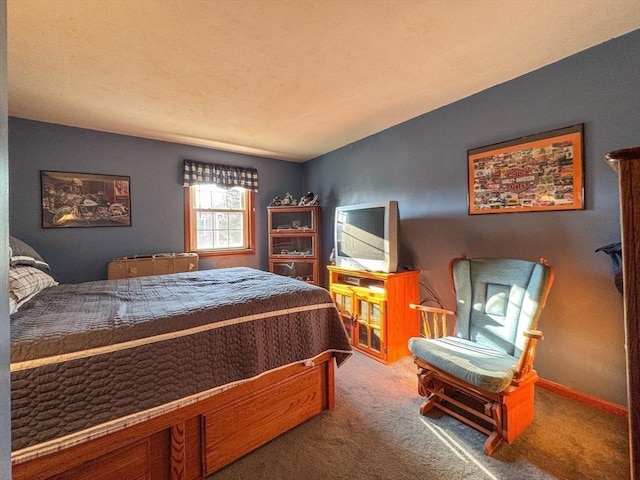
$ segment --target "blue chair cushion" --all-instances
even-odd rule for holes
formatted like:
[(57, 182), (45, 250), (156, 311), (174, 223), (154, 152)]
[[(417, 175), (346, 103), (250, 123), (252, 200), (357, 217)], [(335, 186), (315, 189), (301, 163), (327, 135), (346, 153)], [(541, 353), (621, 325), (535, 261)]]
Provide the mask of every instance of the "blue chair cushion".
[(523, 331), (537, 328), (537, 323), (552, 276), (550, 267), (536, 262), (512, 259), (463, 259), (452, 260), (452, 272), (456, 295), (456, 321), (455, 337), (466, 339), (519, 358), (526, 341)]
[(486, 347), (465, 339), (449, 336), (444, 338), (433, 339), (414, 337), (409, 340), (409, 350), (417, 357), (429, 364), (455, 377), (486, 391), (497, 393), (507, 389), (516, 372), (518, 359), (503, 352)]

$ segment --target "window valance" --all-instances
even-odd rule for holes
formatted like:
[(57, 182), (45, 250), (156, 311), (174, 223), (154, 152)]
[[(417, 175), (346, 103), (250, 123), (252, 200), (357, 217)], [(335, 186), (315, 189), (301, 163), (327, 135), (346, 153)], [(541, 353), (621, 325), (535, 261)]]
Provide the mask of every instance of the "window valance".
[(241, 187), (258, 193), (258, 174), (257, 169), (253, 168), (240, 167), (187, 160), (185, 158), (184, 163), (184, 187), (200, 184), (213, 184), (223, 188)]

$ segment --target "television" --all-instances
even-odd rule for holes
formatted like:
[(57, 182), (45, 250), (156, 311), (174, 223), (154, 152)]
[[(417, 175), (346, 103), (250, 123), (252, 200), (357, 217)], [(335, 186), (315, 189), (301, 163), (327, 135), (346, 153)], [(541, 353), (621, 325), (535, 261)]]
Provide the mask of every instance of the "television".
[(398, 208), (396, 200), (383, 202), (336, 207), (334, 228), (335, 242), (335, 262), (337, 266), (355, 270), (378, 272), (396, 272), (398, 260)]

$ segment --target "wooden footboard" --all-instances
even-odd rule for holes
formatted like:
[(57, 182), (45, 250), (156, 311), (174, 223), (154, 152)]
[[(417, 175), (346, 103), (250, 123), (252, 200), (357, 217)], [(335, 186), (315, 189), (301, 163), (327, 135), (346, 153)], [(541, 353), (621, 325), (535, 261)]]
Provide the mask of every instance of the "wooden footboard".
[(13, 480), (63, 479), (86, 480), (116, 479), (121, 480), (184, 480), (201, 479), (326, 409), (334, 407), (334, 363), (332, 354), (326, 353), (310, 367), (300, 364), (290, 366), (264, 375), (251, 381), (222, 392), (210, 398), (149, 420), (145, 422), (27, 462), (13, 464)]

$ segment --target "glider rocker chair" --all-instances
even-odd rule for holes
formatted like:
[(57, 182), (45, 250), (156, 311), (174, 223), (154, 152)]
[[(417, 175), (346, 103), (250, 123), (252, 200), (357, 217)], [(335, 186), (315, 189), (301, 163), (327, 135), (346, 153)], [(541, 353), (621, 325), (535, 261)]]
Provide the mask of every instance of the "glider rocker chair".
[[(503, 441), (511, 443), (533, 420), (534, 386), (538, 378), (533, 366), (536, 343), (543, 335), (536, 327), (554, 278), (553, 270), (543, 258), (538, 262), (508, 259), (468, 259), (464, 257), (452, 259), (449, 265), (457, 306), (457, 312), (421, 305), (409, 305), (421, 313), (421, 336), (409, 339), (409, 348), (418, 367), (418, 392), (426, 398), (419, 411), (423, 415), (435, 407), (489, 436), (484, 445), (484, 453), (490, 456)], [(455, 326), (447, 325), (447, 318), (456, 315)]]

